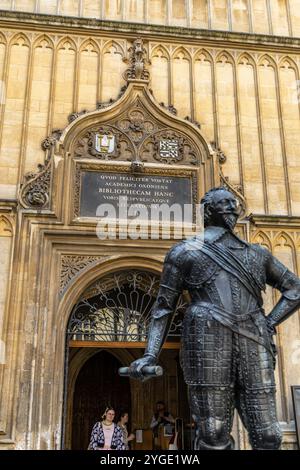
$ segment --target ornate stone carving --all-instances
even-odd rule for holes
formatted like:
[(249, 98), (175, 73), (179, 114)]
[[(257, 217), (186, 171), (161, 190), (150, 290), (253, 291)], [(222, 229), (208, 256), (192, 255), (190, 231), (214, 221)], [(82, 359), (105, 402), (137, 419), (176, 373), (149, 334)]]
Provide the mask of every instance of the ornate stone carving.
[(217, 146), (215, 142), (210, 142), (210, 143), (214, 151), (216, 152), (217, 156), (218, 163), (221, 165), (225, 163), (227, 159), (227, 158), (223, 151)]
[(143, 41), (140, 37), (134, 41), (132, 46), (129, 49), (129, 57), (130, 67), (124, 72), (124, 77), (126, 81), (131, 80), (143, 80), (148, 81), (150, 77), (150, 73), (145, 67), (146, 58), (145, 57), (147, 52), (143, 45)]
[(29, 207), (42, 209), (49, 206), (49, 195), (51, 176), (51, 161), (50, 159), (43, 165), (39, 165), (40, 168), (38, 173), (33, 178), (33, 173), (29, 173), (25, 175), (25, 181), (29, 182), (26, 183), (23, 191), (24, 196), (21, 199), (25, 201), (25, 205)]
[(136, 146), (140, 144), (148, 135), (150, 135), (158, 129), (157, 125), (152, 117), (146, 113), (138, 101), (128, 112), (124, 118), (120, 120), (117, 124), (118, 128), (127, 134), (131, 140)]
[(56, 141), (59, 139), (62, 134), (63, 131), (60, 129), (56, 129), (52, 131), (51, 135), (42, 141), (41, 145), (42, 149), (46, 151), (50, 149), (54, 146)]
[(198, 121), (194, 120), (189, 116), (186, 116), (184, 119), (189, 122), (193, 124), (200, 129), (201, 127), (200, 123)]
[(133, 174), (139, 174), (144, 172), (145, 170), (143, 162), (136, 160), (134, 161), (132, 161), (130, 169)]
[(74, 112), (69, 115), (68, 118), (68, 122), (71, 123), (77, 119), (84, 114), (85, 114), (89, 111), (87, 110), (83, 110), (79, 112)]
[[(131, 160), (135, 152), (130, 141), (124, 132), (120, 132), (115, 126), (100, 126), (91, 128), (84, 136), (79, 139), (77, 145), (74, 150), (75, 157), (83, 157), (85, 158), (90, 157), (105, 160), (117, 159), (121, 154), (123, 159)], [(101, 145), (101, 138), (105, 137), (107, 135), (107, 141), (112, 145), (106, 144)]]
[(196, 150), (189, 139), (179, 131), (167, 130), (162, 130), (146, 139), (140, 153), (140, 157), (142, 161), (149, 161), (149, 159), (153, 159), (157, 161), (169, 164), (182, 162), (181, 163), (196, 165), (199, 161)]
[(74, 278), (81, 272), (87, 268), (101, 261), (103, 261), (109, 258), (109, 256), (101, 256), (79, 255), (62, 255), (61, 259), (60, 280), (60, 295), (62, 295)]
[(161, 102), (160, 105), (162, 107), (171, 113), (171, 114), (176, 115), (177, 115), (177, 109), (172, 105), (174, 104), (165, 105), (165, 103)]
[(12, 237), (13, 233), (13, 229), (11, 220), (10, 219), (10, 218), (2, 214), (0, 214), (0, 236), (3, 237)]
[(39, 164), (37, 173), (29, 172), (24, 177), (25, 182), (22, 184), (20, 195), (20, 202), (24, 208), (43, 209), (49, 208), (51, 183), (52, 163), (52, 154), (55, 143), (59, 138), (62, 132), (61, 130), (54, 130), (51, 135), (43, 141), (41, 145), (43, 150), (45, 150), (46, 154), (44, 164)]
[(101, 110), (99, 109), (104, 109), (110, 106), (117, 101), (118, 101), (118, 99), (122, 97), (125, 92), (127, 88), (128, 85), (127, 84), (123, 86), (122, 86), (118, 95), (116, 99), (114, 99), (110, 98), (109, 101), (105, 102), (97, 102), (96, 109)]
[(111, 98), (110, 99), (108, 102), (98, 102), (96, 106), (96, 110), (97, 109), (99, 110), (104, 109), (112, 105), (112, 104), (116, 101)]

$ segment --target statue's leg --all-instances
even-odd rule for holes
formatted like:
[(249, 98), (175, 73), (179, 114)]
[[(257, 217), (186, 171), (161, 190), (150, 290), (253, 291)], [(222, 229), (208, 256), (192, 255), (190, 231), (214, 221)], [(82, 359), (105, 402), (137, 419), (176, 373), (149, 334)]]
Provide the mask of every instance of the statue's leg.
[[(248, 431), (250, 443), (253, 449), (266, 449), (275, 450), (280, 448), (281, 442), (281, 432), (276, 413), (275, 382), (273, 364), (273, 358), (270, 352), (263, 346), (242, 336), (235, 338), (239, 345), (238, 378), (239, 384), (237, 396), (237, 408), (244, 424)], [(255, 324), (248, 324), (244, 326), (251, 330), (257, 334), (257, 328)], [(261, 335), (267, 335), (263, 328), (264, 324), (261, 319)]]
[(221, 450), (232, 449), (234, 446), (234, 442), (230, 434), (232, 427), (234, 404), (233, 389), (230, 387), (215, 387), (189, 386), (189, 398), (192, 417), (196, 424), (196, 436), (194, 446), (194, 450)]
[(185, 381), (188, 385), (190, 406), (192, 415), (197, 427), (197, 434), (194, 449), (226, 449), (231, 448), (232, 444), (230, 437), (234, 403), (235, 362), (233, 357), (232, 342), (233, 332), (213, 319), (207, 309), (194, 307), (186, 316), (183, 323), (181, 361)]
[(246, 424), (250, 443), (253, 449), (258, 450), (276, 450), (280, 449), (282, 436), (279, 424), (276, 415), (276, 408), (275, 393), (274, 389), (266, 389), (264, 390), (253, 390), (241, 391), (239, 399), (240, 405), (243, 409), (246, 416)]

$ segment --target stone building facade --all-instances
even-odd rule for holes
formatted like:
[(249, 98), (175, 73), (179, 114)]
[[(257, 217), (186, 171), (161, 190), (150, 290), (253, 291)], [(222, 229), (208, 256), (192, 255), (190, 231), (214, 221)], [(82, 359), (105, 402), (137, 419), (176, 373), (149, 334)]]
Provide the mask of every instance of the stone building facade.
[[(79, 301), (99, 293), (99, 285), (116, 285), (120, 273), (154, 278), (141, 281), (142, 286), (158, 280), (166, 250), (173, 244), (174, 240), (98, 240), (94, 221), (80, 216), (76, 206), (78, 199), (76, 166), (106, 171), (112, 162), (111, 171), (124, 171), (134, 158), (124, 139), (120, 137), (120, 152), (114, 162), (78, 152), (79, 141), (98, 124), (118, 127), (120, 134), (146, 132), (145, 122), (160, 129), (166, 126), (185, 136), (189, 150), (181, 162), (160, 162), (144, 150), (145, 166), (157, 175), (188, 175), (197, 180), (193, 198), (198, 201), (206, 190), (221, 182), (234, 190), (245, 211), (238, 230), (247, 240), (263, 244), (296, 273), (300, 274), (300, 107), (300, 53), (300, 0), (0, 0), (0, 293), (0, 448), (35, 449), (72, 448), (76, 384), (85, 364), (103, 350), (125, 365), (141, 353), (139, 342), (119, 348), (103, 334), (97, 344), (73, 342), (70, 347), (67, 332), (70, 316)], [(276, 340), (279, 352), (276, 372), (278, 387), (278, 414), (284, 433), (284, 448), (295, 448), (296, 438), (290, 386), (300, 383), (300, 326), (298, 312), (279, 328)], [(166, 373), (164, 377), (143, 387), (136, 383), (126, 385), (131, 401), (132, 424), (136, 428), (147, 428), (154, 400), (164, 398), (176, 416), (185, 413), (177, 399), (184, 388), (179, 378), (177, 339), (164, 350), (162, 359)], [(145, 64), (150, 76), (129, 78), (123, 75), (131, 64), (130, 49), (138, 37), (143, 39)], [(236, 431), (241, 449), (248, 446), (243, 429), (237, 421)], [(267, 311), (276, 299), (269, 290), (266, 294)], [(121, 127), (117, 116), (125, 116), (129, 127)], [(188, 158), (196, 154), (194, 163)]]

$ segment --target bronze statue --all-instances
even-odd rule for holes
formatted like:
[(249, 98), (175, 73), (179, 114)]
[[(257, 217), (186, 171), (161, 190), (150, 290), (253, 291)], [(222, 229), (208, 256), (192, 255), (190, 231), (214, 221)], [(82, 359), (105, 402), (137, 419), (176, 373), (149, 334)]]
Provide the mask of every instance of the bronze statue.
[[(249, 435), (249, 439), (253, 449), (279, 449), (281, 444), (281, 433), (276, 414), (274, 369), (276, 349), (273, 340), (276, 326), (289, 317), (300, 305), (300, 280), (267, 250), (257, 244), (249, 244), (233, 233), (238, 217), (237, 203), (233, 194), (221, 186), (207, 192), (201, 202), (204, 206), (204, 236), (200, 234), (191, 239), (182, 241), (171, 248), (166, 256), (158, 295), (153, 311), (147, 346), (143, 357), (133, 362), (129, 369), (131, 377), (145, 379), (151, 367), (157, 364), (159, 354), (167, 334), (178, 299), (183, 290), (188, 290), (191, 300), (184, 317), (182, 335), (181, 364), (188, 389), (190, 407), (196, 427), (195, 449), (233, 449), (231, 433), (234, 409), (236, 408)], [(267, 284), (279, 290), (282, 296), (269, 315), (265, 315), (261, 293)]]

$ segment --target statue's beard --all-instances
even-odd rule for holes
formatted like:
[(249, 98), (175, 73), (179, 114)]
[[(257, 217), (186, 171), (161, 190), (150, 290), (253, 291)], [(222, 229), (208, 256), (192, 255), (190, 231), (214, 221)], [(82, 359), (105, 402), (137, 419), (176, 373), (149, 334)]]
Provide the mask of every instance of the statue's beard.
[(220, 214), (223, 220), (224, 225), (227, 229), (232, 230), (233, 230), (236, 224), (238, 216), (234, 213), (224, 213)]

